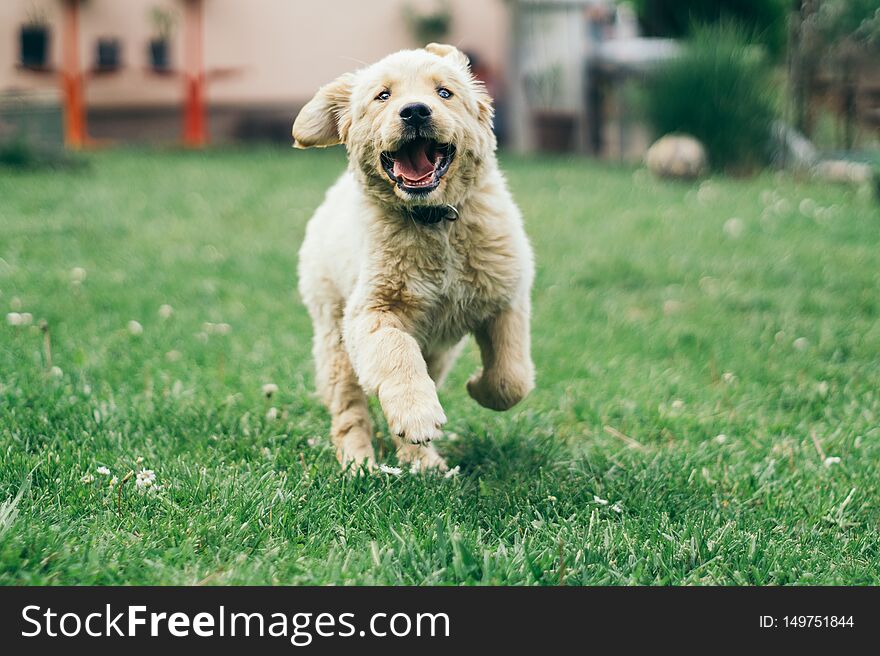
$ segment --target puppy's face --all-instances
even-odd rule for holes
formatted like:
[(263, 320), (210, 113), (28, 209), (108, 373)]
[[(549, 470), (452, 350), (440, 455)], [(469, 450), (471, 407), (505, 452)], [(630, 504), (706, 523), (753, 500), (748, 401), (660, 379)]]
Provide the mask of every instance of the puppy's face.
[(367, 191), (381, 202), (400, 205), (436, 205), (460, 202), (480, 174), (483, 164), (495, 149), (491, 101), (483, 88), (470, 74), (466, 57), (452, 46), (431, 44), (423, 50), (401, 51), (355, 73), (345, 75), (325, 87), (303, 108), (293, 127), (294, 144), (299, 147), (322, 146), (344, 143)]

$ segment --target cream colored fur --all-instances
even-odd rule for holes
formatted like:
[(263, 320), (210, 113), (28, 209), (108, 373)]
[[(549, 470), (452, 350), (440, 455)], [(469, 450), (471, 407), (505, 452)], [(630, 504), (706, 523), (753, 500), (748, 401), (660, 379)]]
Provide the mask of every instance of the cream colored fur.
[[(445, 469), (446, 464), (430, 442), (439, 436), (447, 419), (436, 393), (468, 333), (475, 335), (484, 366), (468, 381), (468, 392), (480, 405), (497, 410), (508, 410), (533, 389), (534, 371), (530, 355), (530, 292), (533, 276), (533, 257), (518, 210), (496, 163), (491, 100), (469, 71), (466, 57), (452, 46), (432, 44), (422, 50), (402, 51), (324, 86), (301, 111), (292, 128), (296, 147), (327, 146), (344, 143), (349, 153), (349, 168), (332, 187), (308, 224), (299, 256), (299, 289), (314, 326), (314, 351), (318, 390), (332, 417), (331, 436), (342, 466), (376, 464), (366, 395), (377, 395), (402, 461), (418, 461), (418, 466)], [(395, 150), (403, 136), (399, 108), (415, 100), (431, 107), (434, 127), (443, 143), (454, 143), (457, 152), (439, 187), (424, 198), (414, 199), (395, 185), (381, 167), (380, 153)], [(415, 223), (407, 211), (412, 205), (449, 203), (458, 208), (460, 219), (428, 225)], [(452, 97), (444, 100), (436, 93), (439, 86), (450, 89)], [(384, 89), (391, 96), (383, 101), (375, 99)]]

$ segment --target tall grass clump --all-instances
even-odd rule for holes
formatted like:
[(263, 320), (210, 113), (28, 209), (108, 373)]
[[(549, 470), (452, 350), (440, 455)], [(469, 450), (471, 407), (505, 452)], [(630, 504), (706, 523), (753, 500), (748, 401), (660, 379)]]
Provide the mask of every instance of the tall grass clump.
[(776, 115), (775, 90), (772, 83), (772, 66), (760, 47), (752, 45), (745, 30), (735, 24), (723, 24), (695, 28), (681, 55), (659, 68), (647, 88), (645, 103), (647, 117), (658, 136), (675, 132), (691, 134), (702, 141), (706, 147), (713, 168), (734, 172), (746, 172), (766, 164), (770, 155), (771, 128)]

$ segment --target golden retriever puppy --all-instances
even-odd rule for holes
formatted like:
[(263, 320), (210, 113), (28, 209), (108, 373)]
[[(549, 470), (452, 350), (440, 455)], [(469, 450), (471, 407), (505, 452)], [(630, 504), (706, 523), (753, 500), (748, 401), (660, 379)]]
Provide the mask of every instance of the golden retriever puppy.
[(294, 145), (301, 148), (346, 144), (349, 168), (332, 187), (310, 221), (299, 255), (299, 289), (313, 323), (318, 392), (332, 415), (331, 438), (341, 465), (375, 466), (367, 394), (377, 395), (401, 460), (422, 468), (447, 468), (432, 444), (447, 419), (436, 392), (470, 332), (481, 350), (482, 368), (467, 383), (468, 392), (481, 405), (496, 410), (508, 410), (533, 389), (534, 370), (530, 355), (530, 290), (533, 278), (533, 257), (520, 215), (496, 162), (491, 99), (471, 74), (467, 58), (453, 46), (430, 44), (423, 49), (398, 52), (357, 72), (344, 75), (320, 89), (299, 114), (293, 126)]

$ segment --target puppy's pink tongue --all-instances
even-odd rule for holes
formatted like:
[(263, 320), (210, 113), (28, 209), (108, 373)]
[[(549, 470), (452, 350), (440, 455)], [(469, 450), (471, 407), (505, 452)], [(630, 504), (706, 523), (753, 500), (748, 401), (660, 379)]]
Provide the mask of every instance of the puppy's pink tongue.
[(395, 154), (393, 165), (393, 173), (396, 178), (401, 176), (410, 181), (419, 181), (434, 173), (434, 163), (430, 158), (428, 152), (429, 142), (419, 139), (408, 144)]

